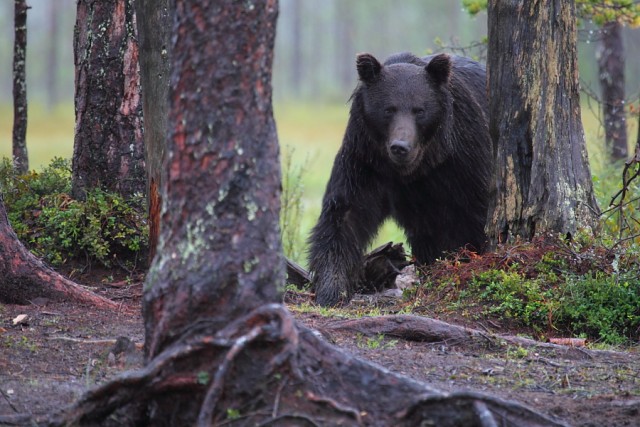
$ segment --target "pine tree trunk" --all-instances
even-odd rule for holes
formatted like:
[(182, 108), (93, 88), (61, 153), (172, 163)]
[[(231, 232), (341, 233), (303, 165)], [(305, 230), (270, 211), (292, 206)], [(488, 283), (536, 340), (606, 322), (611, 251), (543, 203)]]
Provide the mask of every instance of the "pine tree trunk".
[(72, 196), (83, 200), (89, 189), (100, 188), (121, 194), (125, 197), (146, 193), (146, 179), (144, 161), (144, 149), (138, 61), (138, 47), (135, 35), (135, 14), (133, 8), (133, 0), (102, 1), (98, 0), (78, 0), (74, 37), (74, 51), (76, 74), (76, 91), (75, 98), (76, 126), (72, 170)]
[(602, 29), (602, 41), (596, 54), (598, 60), (599, 78), (602, 94), (606, 152), (612, 161), (626, 159), (628, 155), (625, 103), (625, 76), (624, 69), (625, 65), (622, 32), (622, 26), (617, 20), (605, 24)]
[(29, 168), (28, 156), (26, 142), (27, 120), (26, 65), (27, 31), (27, 11), (28, 7), (25, 0), (15, 0), (14, 21), (15, 29), (13, 71), (14, 122), (13, 127), (13, 161), (14, 167), (17, 173), (22, 174), (26, 173)]
[(293, 94), (297, 97), (301, 97), (303, 88), (303, 73), (304, 57), (302, 32), (303, 18), (303, 11), (304, 3), (298, 0), (294, 0), (291, 4), (292, 10), (292, 31), (291, 35), (292, 41), (292, 48), (290, 54), (290, 61)]
[(528, 239), (539, 233), (556, 232), (573, 236), (580, 228), (593, 226), (598, 210), (593, 191), (580, 112), (576, 43), (575, 5), (573, 0), (549, 0), (522, 2), (491, 0), (488, 7), (489, 47), (487, 68), (490, 98), (490, 131), (493, 141), (496, 160), (496, 175), (487, 223), (487, 233), (492, 244), (503, 242), (513, 237)]
[[(177, 20), (172, 58), (169, 123), (171, 128), (167, 183), (162, 187), (162, 228), (156, 257), (147, 278), (149, 288), (144, 297), (147, 357), (152, 358), (174, 340), (179, 331), (202, 318), (219, 330), (231, 320), (266, 303), (279, 301), (279, 286), (284, 285), (284, 267), (278, 229), (280, 178), (276, 132), (271, 103), (271, 69), (277, 9), (274, 1), (265, 1), (239, 6), (232, 0), (204, 1), (198, 8), (187, 1), (177, 2)], [(203, 21), (189, 18), (191, 8)], [(219, 3), (218, 13), (205, 12)]]
[(48, 3), (49, 11), (49, 19), (47, 57), (46, 85), (47, 97), (47, 106), (50, 111), (59, 103), (58, 88), (58, 57), (60, 53), (58, 37), (59, 31), (59, 19), (63, 9), (55, 0)]
[(353, 46), (354, 42), (354, 17), (353, 11), (355, 3), (350, 3), (338, 0), (335, 5), (335, 37), (336, 69), (337, 80), (343, 93), (349, 93), (355, 85), (355, 76), (353, 70), (353, 64), (356, 52)]
[(140, 53), (139, 57), (145, 130), (144, 135), (145, 151), (146, 155), (145, 160), (147, 172), (147, 197), (149, 216), (149, 261), (152, 261), (155, 255), (160, 231), (160, 218), (162, 202), (160, 191), (163, 180), (163, 163), (168, 142), (168, 124), (170, 69), (170, 50), (173, 13), (170, 9), (172, 2), (168, 0), (136, 0), (136, 9), (138, 34)]

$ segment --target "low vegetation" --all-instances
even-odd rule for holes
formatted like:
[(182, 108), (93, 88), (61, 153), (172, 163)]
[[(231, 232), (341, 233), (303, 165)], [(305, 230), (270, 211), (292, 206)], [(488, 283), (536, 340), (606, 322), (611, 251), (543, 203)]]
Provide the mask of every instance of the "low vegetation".
[(468, 319), (506, 327), (517, 333), (525, 333), (543, 340), (552, 337), (585, 337), (591, 342), (611, 345), (632, 344), (640, 340), (640, 249), (627, 244), (624, 250), (610, 250), (596, 244), (577, 241), (568, 242), (555, 236), (544, 236), (533, 242), (503, 245), (497, 251), (481, 256), (463, 251), (430, 266), (422, 272), (422, 284), (406, 294), (407, 302), (416, 307), (438, 307), (432, 310), (446, 315), (453, 312)]
[(142, 197), (127, 201), (120, 195), (96, 189), (89, 192), (85, 201), (75, 200), (69, 196), (71, 185), (71, 169), (69, 160), (55, 158), (40, 172), (32, 171), (23, 175), (16, 175), (10, 160), (4, 158), (0, 164), (0, 187), (11, 225), (22, 242), (34, 253), (53, 266), (59, 266), (68, 261), (79, 261), (87, 264), (98, 263), (106, 267), (122, 267), (133, 270), (148, 250), (148, 234), (146, 206)]

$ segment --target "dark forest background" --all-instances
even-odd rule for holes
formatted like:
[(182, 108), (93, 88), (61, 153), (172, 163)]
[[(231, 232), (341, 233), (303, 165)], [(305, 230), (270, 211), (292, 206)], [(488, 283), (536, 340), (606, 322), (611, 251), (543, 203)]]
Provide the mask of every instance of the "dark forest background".
[[(355, 84), (354, 61), (355, 53), (367, 51), (382, 58), (399, 51), (411, 51), (420, 55), (454, 46), (465, 47), (486, 37), (486, 16), (484, 12), (474, 18), (470, 17), (458, 1), (442, 0), (405, 0), (401, 2), (391, 2), (387, 0), (281, 0), (276, 45), (274, 75), (274, 90), (276, 102), (291, 98), (345, 102)], [(29, 102), (49, 107), (72, 103), (74, 89), (72, 40), (76, 9), (74, 0), (31, 0), (29, 4), (27, 73)], [(3, 0), (0, 4), (0, 105), (11, 103), (11, 78), (13, 31), (13, 1)], [(597, 91), (597, 68), (595, 53), (598, 37), (597, 26), (583, 21), (579, 46), (580, 72), (585, 84)], [(624, 28), (628, 98), (636, 98), (640, 85), (640, 51), (640, 30)], [(3, 128), (0, 140), (8, 144), (10, 134)], [(479, 49), (471, 49), (466, 52), (471, 55), (480, 55)]]

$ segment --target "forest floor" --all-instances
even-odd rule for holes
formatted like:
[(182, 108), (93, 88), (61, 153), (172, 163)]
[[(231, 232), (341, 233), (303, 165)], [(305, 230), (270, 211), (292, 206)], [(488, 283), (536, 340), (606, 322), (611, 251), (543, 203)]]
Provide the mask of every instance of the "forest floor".
[[(347, 307), (338, 312), (314, 310), (308, 294), (288, 292), (286, 300), (289, 307), (299, 321), (317, 330), (334, 345), (388, 369), (427, 383), (443, 391), (473, 390), (520, 402), (540, 412), (575, 426), (640, 426), (640, 354), (637, 347), (600, 352), (584, 347), (520, 346), (489, 338), (501, 333), (529, 333), (507, 323), (469, 319), (449, 311), (441, 311), (436, 316), (441, 320), (487, 332), (487, 343), (456, 341), (424, 342), (377, 334), (356, 333), (333, 328), (336, 323), (361, 311), (368, 298), (357, 298)], [(125, 280), (98, 272), (74, 280), (93, 286), (96, 292), (121, 304), (116, 312), (99, 310), (85, 305), (38, 300), (27, 306), (0, 305), (0, 420), (19, 422), (23, 413), (39, 419), (71, 403), (89, 388), (113, 377), (122, 371), (141, 366), (144, 334), (141, 312), (142, 278)], [(385, 304), (385, 313), (394, 313), (393, 300)], [(27, 315), (23, 320), (15, 319), (20, 315)]]

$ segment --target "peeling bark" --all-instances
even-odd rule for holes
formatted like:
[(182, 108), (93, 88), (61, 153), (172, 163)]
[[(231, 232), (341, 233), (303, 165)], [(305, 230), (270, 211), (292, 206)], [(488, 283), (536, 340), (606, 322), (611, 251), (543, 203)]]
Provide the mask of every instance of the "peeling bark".
[(25, 0), (15, 0), (15, 14), (14, 18), (15, 32), (13, 66), (13, 87), (14, 109), (13, 138), (13, 164), (15, 169), (18, 174), (23, 174), (27, 172), (29, 168), (28, 154), (26, 143), (27, 119), (26, 65), (27, 31), (27, 13), (28, 7)]
[(622, 35), (622, 24), (616, 21), (604, 24), (601, 31), (602, 41), (596, 53), (598, 63), (600, 87), (602, 92), (603, 112), (605, 135), (605, 147), (611, 161), (626, 159), (628, 155), (625, 103), (624, 49)]
[(162, 198), (160, 193), (163, 183), (163, 167), (166, 148), (168, 144), (168, 124), (170, 69), (170, 50), (173, 12), (170, 0), (135, 0), (140, 52), (140, 73), (142, 90), (142, 105), (144, 114), (145, 130), (144, 134), (145, 154), (148, 187), (147, 187), (149, 218), (149, 262), (153, 260), (155, 254), (160, 231)]
[(491, 0), (488, 7), (489, 25), (489, 49), (487, 69), (490, 98), (490, 128), (496, 161), (496, 178), (491, 190), (491, 200), (487, 224), (487, 233), (492, 245), (517, 237), (529, 240), (539, 233), (552, 232), (573, 236), (579, 229), (594, 227), (598, 212), (597, 203), (594, 196), (586, 149), (584, 133), (580, 117), (579, 78), (577, 66), (575, 8), (574, 1), (549, 0), (525, 2)]
[(83, 200), (89, 189), (100, 188), (118, 193), (127, 198), (137, 194), (146, 193), (146, 179), (144, 161), (144, 149), (138, 61), (138, 46), (135, 33), (135, 16), (132, 0), (101, 1), (97, 0), (78, 0), (76, 26), (74, 31), (75, 85), (75, 103), (76, 123), (72, 170), (72, 197)]
[(72, 300), (89, 303), (101, 308), (117, 308), (116, 304), (85, 289), (73, 282), (65, 278), (47, 266), (24, 247), (11, 227), (8, 220), (2, 197), (0, 194), (0, 303), (27, 304), (36, 298), (43, 297)]

